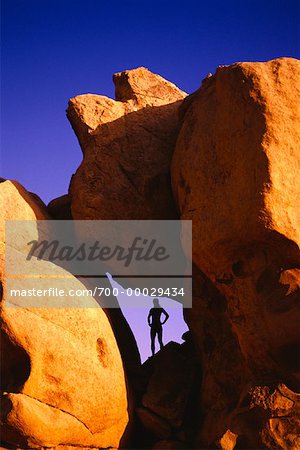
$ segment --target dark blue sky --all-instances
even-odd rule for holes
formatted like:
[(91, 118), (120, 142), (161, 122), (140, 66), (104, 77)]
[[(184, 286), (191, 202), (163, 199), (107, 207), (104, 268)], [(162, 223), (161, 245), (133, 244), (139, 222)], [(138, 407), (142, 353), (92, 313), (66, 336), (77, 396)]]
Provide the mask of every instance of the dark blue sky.
[(81, 152), (65, 114), (68, 99), (74, 95), (89, 92), (113, 96), (112, 73), (132, 68), (142, 65), (174, 82), (188, 92), (194, 91), (208, 72), (214, 72), (218, 65), (247, 60), (266, 60), (281, 56), (299, 57), (299, 4), (296, 0), (224, 1), (156, 1), (46, 0), (2, 0), (2, 164), (0, 176), (19, 180), (29, 189), (39, 194), (46, 202), (67, 191), (70, 176), (80, 162)]

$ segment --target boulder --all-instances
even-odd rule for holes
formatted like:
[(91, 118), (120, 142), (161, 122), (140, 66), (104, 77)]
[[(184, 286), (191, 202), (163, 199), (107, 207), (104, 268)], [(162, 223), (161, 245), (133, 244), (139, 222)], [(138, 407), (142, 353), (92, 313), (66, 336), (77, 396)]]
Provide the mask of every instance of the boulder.
[(71, 200), (69, 195), (67, 194), (66, 194), (61, 196), (50, 201), (48, 205), (47, 204), (47, 209), (50, 215), (56, 220), (72, 220), (71, 209)]
[[(245, 370), (242, 355), (237, 338), (233, 332), (227, 314), (227, 300), (208, 278), (197, 267), (193, 265), (193, 308), (184, 310), (184, 316), (193, 338), (200, 363), (202, 374), (196, 378), (195, 400), (198, 405), (198, 414), (193, 414), (194, 424), (194, 429), (200, 428), (201, 431), (198, 444), (207, 448), (209, 443), (215, 442), (217, 436), (222, 436), (228, 423), (228, 413), (229, 409), (239, 403), (240, 398), (243, 394), (245, 385)], [(199, 417), (201, 417), (201, 426), (199, 426)]]
[[(49, 295), (42, 298), (39, 305), (33, 307), (31, 298), (12, 298), (7, 290), (8, 280), (1, 271), (1, 280), (2, 291), (1, 300), (1, 393), (1, 417), (2, 429), (1, 438), (5, 443), (22, 448), (35, 448), (65, 446), (98, 448), (107, 447), (118, 448), (120, 442), (128, 422), (126, 382), (122, 362), (113, 332), (105, 314), (92, 297), (76, 297), (72, 303), (67, 295), (60, 298), (59, 306), (53, 307), (54, 299)], [(29, 220), (41, 220), (47, 218), (47, 214), (27, 191), (17, 183), (7, 181), (0, 184), (0, 206), (2, 213), (0, 225), (1, 252), (4, 248), (4, 221), (8, 219)], [(69, 273), (48, 261), (33, 261), (33, 264), (47, 266), (47, 273), (51, 268), (52, 278), (43, 277), (35, 278), (34, 286), (40, 289), (47, 289), (55, 283), (62, 283), (65, 289), (84, 289), (83, 285)], [(19, 289), (28, 288), (28, 280), (21, 275), (15, 281)], [(13, 243), (17, 262), (18, 248), (17, 243)]]
[[(42, 199), (41, 200), (40, 196), (33, 192), (29, 192), (29, 193), (33, 198), (36, 204), (39, 205), (40, 208), (45, 211), (47, 209), (46, 205)], [(49, 213), (48, 212), (49, 217), (47, 218), (52, 218), (51, 214)]]
[(191, 412), (187, 410), (192, 407), (190, 400), (193, 394), (193, 388), (196, 377), (196, 370), (194, 354), (189, 348), (174, 342), (169, 342), (161, 351), (144, 364), (143, 370), (150, 374), (146, 390), (142, 398), (142, 403), (143, 407), (148, 409), (168, 422), (173, 429), (177, 429), (182, 426), (187, 414)]
[[(35, 220), (48, 219), (51, 217), (47, 212), (45, 205), (37, 195), (29, 192), (19, 183), (13, 180), (3, 180), (0, 187), (1, 191), (1, 206), (2, 216), (7, 220)], [(1, 239), (2, 239), (4, 227), (4, 219), (2, 219), (0, 223), (1, 229), (0, 227)]]
[(141, 67), (136, 69), (115, 74), (113, 78), (115, 85), (117, 101), (103, 96), (88, 94), (75, 97), (69, 101), (67, 115), (78, 139), (83, 153), (83, 161), (72, 178), (69, 189), (73, 219), (172, 219), (178, 216), (172, 196), (170, 180), (170, 163), (178, 131), (178, 108), (186, 94), (180, 90), (173, 84)]
[[(29, 196), (33, 197), (34, 203), (36, 207), (39, 206), (40, 208), (41, 209), (45, 211), (46, 207), (45, 203), (43, 201), (36, 193), (30, 192), (25, 190), (28, 195), (29, 193)], [(8, 180), (4, 178), (0, 177), (0, 183), (2, 183), (6, 181), (10, 181), (12, 183), (16, 186), (18, 186), (21, 190), (24, 189), (22, 185), (16, 181), (14, 180)], [(46, 211), (45, 214), (46, 215), (47, 215)]]
[[(290, 409), (284, 419), (275, 415), (271, 407), (253, 402), (252, 392), (258, 389), (263, 392), (277, 388), (281, 382), (293, 391), (300, 388), (299, 352), (300, 338), (299, 333), (300, 311), (299, 299), (300, 263), (300, 187), (299, 178), (300, 156), (300, 61), (290, 58), (281, 58), (264, 63), (241, 63), (219, 67), (214, 76), (207, 77), (198, 91), (185, 101), (181, 110), (182, 124), (172, 162), (172, 186), (182, 219), (193, 219), (193, 261), (198, 270), (215, 286), (225, 300), (225, 313), (222, 320), (228, 330), (232, 329), (238, 344), (238, 352), (230, 363), (234, 374), (236, 365), (242, 366), (242, 379), (237, 385), (238, 403), (235, 398), (224, 400), (223, 411), (224, 425), (209, 436), (203, 426), (200, 442), (208, 447), (228, 430), (237, 435), (237, 444), (244, 448), (265, 446), (269, 448), (295, 448), (292, 437), (283, 444), (286, 427), (290, 436), (296, 435), (295, 411)], [(262, 438), (272, 430), (273, 441)], [(213, 350), (213, 339), (206, 344)], [(191, 319), (198, 328), (191, 310)], [(240, 392), (241, 382), (244, 386)]]
[[(115, 74), (114, 79), (117, 101), (103, 96), (88, 94), (75, 97), (69, 101), (67, 116), (79, 141), (83, 154), (83, 160), (70, 182), (69, 193), (71, 204), (71, 214), (74, 219), (84, 220), (153, 219), (173, 219), (178, 217), (172, 194), (170, 179), (170, 164), (178, 130), (178, 108), (186, 94), (173, 84), (143, 67)], [(130, 378), (134, 377), (140, 362), (140, 358), (134, 338), (115, 300), (116, 308), (111, 308), (107, 313), (112, 323), (125, 366)], [(48, 205), (52, 215), (60, 214), (57, 209), (58, 199)], [(131, 281), (123, 280), (128, 285)]]
[(199, 399), (199, 386), (201, 382), (201, 376), (195, 353), (195, 349), (191, 338), (186, 336), (187, 340), (182, 344), (170, 342), (154, 355), (146, 360), (141, 368), (139, 376), (139, 395), (137, 399), (137, 405), (135, 412), (138, 419), (135, 435), (136, 440), (134, 448), (161, 448), (153, 447), (158, 438), (164, 440), (164, 445), (179, 441), (182, 448), (192, 448), (195, 430), (198, 425), (197, 419), (199, 411), (198, 403)]
[[(194, 260), (208, 272), (211, 272), (212, 259), (218, 260), (218, 266), (211, 275), (215, 277), (220, 274), (220, 265), (225, 263), (230, 256), (236, 263), (236, 252), (238, 248), (252, 242), (262, 243), (277, 242), (278, 257), (291, 264), (300, 263), (296, 245), (300, 240), (298, 203), (300, 194), (298, 176), (300, 131), (299, 126), (299, 95), (300, 61), (289, 58), (282, 58), (264, 63), (241, 63), (218, 68), (215, 75), (205, 80), (196, 94), (186, 101), (185, 113), (172, 164), (173, 189), (183, 218), (193, 220)], [(286, 250), (286, 238), (291, 241), (288, 254)]]
[(0, 229), (0, 276), (3, 275), (4, 267), (4, 257), (5, 251), (4, 247), (5, 237), (5, 220), (46, 220), (51, 218), (47, 211), (43, 202), (38, 197), (39, 201), (19, 183), (16, 181), (3, 179), (0, 185), (0, 208), (1, 212)]
[(138, 417), (144, 428), (156, 437), (161, 438), (167, 438), (171, 436), (172, 432), (171, 428), (167, 421), (161, 417), (155, 414), (148, 409), (141, 407), (136, 408), (136, 413)]

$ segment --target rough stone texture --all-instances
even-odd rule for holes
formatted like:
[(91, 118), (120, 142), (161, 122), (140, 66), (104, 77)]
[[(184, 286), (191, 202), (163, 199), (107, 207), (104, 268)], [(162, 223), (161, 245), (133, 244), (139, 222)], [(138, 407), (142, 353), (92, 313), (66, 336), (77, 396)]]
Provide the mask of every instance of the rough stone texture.
[(6, 220), (34, 220), (49, 219), (50, 217), (43, 202), (39, 198), (36, 194), (29, 193), (21, 184), (13, 180), (3, 180), (0, 187), (1, 191), (1, 212), (2, 218), (0, 225), (1, 239), (3, 235), (4, 225), (4, 216)]
[[(83, 152), (83, 161), (71, 180), (69, 191), (71, 202), (71, 214), (74, 219), (170, 219), (178, 217), (172, 194), (170, 179), (170, 163), (178, 130), (178, 107), (186, 94), (178, 89), (175, 85), (142, 67), (114, 75), (117, 101), (102, 96), (89, 94), (78, 96), (70, 100), (67, 115), (76, 134)], [(140, 362), (137, 346), (120, 310), (115, 308), (108, 311), (128, 375), (131, 379)]]
[(152, 106), (160, 106), (163, 104), (168, 104), (181, 99), (186, 95), (183, 91), (179, 90), (174, 84), (166, 80), (162, 77), (154, 73), (143, 67), (131, 70), (128, 70), (114, 74), (113, 79), (115, 86), (115, 96), (117, 101), (123, 102), (133, 100), (135, 104), (143, 107)]
[(186, 94), (178, 89), (175, 85), (142, 67), (114, 75), (117, 101), (103, 96), (88, 94), (75, 97), (70, 100), (67, 115), (76, 134), (83, 152), (83, 161), (71, 181), (69, 191), (73, 219), (169, 219), (178, 217), (172, 195), (170, 181), (170, 164), (178, 129), (177, 111), (179, 105)]
[[(106, 314), (114, 332), (114, 333), (122, 359), (125, 371), (132, 389), (132, 395), (134, 393), (141, 363), (140, 355), (135, 338), (125, 317), (119, 305), (118, 300), (112, 293), (110, 295), (106, 295), (102, 298), (101, 303), (103, 306), (103, 310)], [(111, 285), (109, 279), (103, 278), (100, 280), (87, 278), (81, 280), (87, 289), (93, 290), (100, 285), (104, 289), (111, 289)]]
[(61, 196), (50, 201), (48, 205), (47, 204), (47, 209), (52, 217), (56, 220), (72, 220), (71, 209), (71, 200), (69, 194), (64, 194), (66, 195)]
[[(73, 446), (77, 448), (82, 446), (117, 448), (128, 421), (127, 406), (127, 396), (123, 366), (117, 345), (107, 317), (92, 297), (74, 299), (74, 308), (69, 308), (70, 298), (61, 297), (61, 308), (46, 307), (36, 308), (31, 307), (19, 308), (6, 301), (5, 280), (2, 269), (1, 274), (1, 284), (4, 288), (0, 311), (1, 321), (1, 391), (5, 393), (1, 398), (1, 417), (2, 427), (1, 440), (22, 448), (37, 447), (55, 447), (59, 445)], [(48, 218), (46, 214), (25, 189), (17, 183), (7, 181), (0, 184), (0, 208), (2, 212), (0, 227), (1, 253), (4, 249), (4, 219), (32, 220)], [(39, 261), (38, 265), (52, 266), (53, 277), (63, 277), (66, 288), (83, 289), (83, 285), (60, 267), (46, 261)], [(42, 289), (49, 287), (50, 279), (40, 278), (37, 286)], [(52, 298), (45, 297), (45, 306), (51, 305)], [(16, 256), (19, 249), (16, 243)]]
[(232, 450), (234, 449), (236, 445), (237, 435), (229, 430), (227, 430), (220, 440), (220, 446), (222, 450)]
[[(114, 332), (126, 371), (127, 375), (131, 378), (135, 377), (136, 372), (141, 363), (139, 353), (135, 339), (127, 322), (121, 310), (118, 306), (118, 301), (114, 296), (110, 295), (111, 296), (105, 296), (105, 299), (110, 305), (115, 304), (115, 308), (104, 308), (105, 313), (106, 313), (114, 331)], [(56, 220), (72, 220), (71, 207), (71, 200), (70, 195), (66, 194), (51, 201), (47, 206), (48, 213)], [(99, 279), (85, 279), (81, 281), (85, 284), (86, 288), (94, 290), (99, 284)], [(109, 281), (105, 279), (101, 279), (101, 288), (110, 288), (111, 286)]]
[(50, 215), (48, 214), (45, 206), (41, 200), (37, 201), (35, 197), (24, 188), (21, 184), (16, 181), (4, 180), (4, 178), (0, 185), (0, 209), (1, 213), (0, 222), (0, 276), (3, 276), (4, 264), (5, 220), (35, 220), (50, 219)]
[[(0, 183), (4, 183), (2, 182), (8, 181), (13, 184), (21, 190), (25, 191), (27, 196), (30, 197), (30, 196), (33, 197), (35, 207), (37, 208), (38, 207), (43, 211), (45, 211), (46, 207), (45, 203), (43, 201), (37, 194), (26, 190), (21, 184), (14, 180), (8, 180), (4, 178), (0, 177)], [(46, 212), (43, 213), (47, 216), (48, 216)]]
[[(215, 75), (205, 79), (200, 89), (185, 101), (181, 113), (183, 122), (172, 163), (172, 181), (174, 193), (183, 219), (193, 219), (193, 262), (218, 289), (224, 298), (226, 313), (222, 318), (225, 328), (232, 329), (238, 340), (241, 354), (238, 358), (243, 369), (244, 392), (238, 402), (227, 403), (227, 418), (223, 425), (223, 434), (228, 430), (237, 435), (237, 448), (299, 448), (294, 408), (283, 418), (277, 416), (270, 406), (265, 407), (252, 399), (253, 391), (274, 392), (282, 382), (292, 390), (299, 390), (300, 380), (299, 356), (300, 290), (300, 186), (299, 179), (300, 157), (300, 61), (288, 58), (283, 58), (263, 63), (238, 63), (231, 66), (218, 68)], [(207, 446), (222, 435), (220, 427), (209, 437), (203, 427), (200, 441)], [(233, 379), (237, 362), (226, 361), (232, 368)], [(227, 359), (228, 352), (221, 357)], [(203, 386), (203, 392), (209, 387)], [(223, 409), (225, 415), (226, 403)]]
[[(83, 161), (71, 181), (69, 194), (49, 203), (48, 210), (55, 219), (176, 219), (178, 213), (170, 191), (169, 168), (178, 129), (177, 112), (182, 124), (172, 164), (173, 190), (182, 219), (193, 219), (193, 309), (184, 311), (192, 336), (186, 335), (186, 343), (169, 352), (170, 346), (148, 361), (138, 373), (139, 381), (136, 396), (141, 401), (135, 412), (143, 425), (138, 431), (144, 435), (144, 444), (135, 448), (220, 448), (224, 450), (261, 448), (291, 450), (300, 449), (299, 428), (300, 398), (299, 337), (300, 259), (300, 185), (299, 181), (300, 155), (300, 61), (285, 58), (265, 63), (241, 63), (219, 68), (214, 76), (209, 75), (199, 90), (181, 102), (186, 95), (167, 81), (143, 68), (115, 74), (116, 101), (100, 96), (88, 94), (70, 100), (68, 116), (82, 147)], [(117, 446), (127, 422), (125, 381), (120, 356), (109, 324), (101, 309), (94, 309), (94, 300), (89, 298), (91, 308), (66, 310), (9, 308), (2, 302), (2, 389), (7, 393), (2, 398), (4, 438), (19, 448), (38, 447), (70, 449), (92, 447)], [(0, 189), (7, 201), (0, 206), (6, 218), (35, 219), (49, 218), (42, 202), (16, 183), (0, 179)], [(138, 366), (138, 355), (128, 336), (128, 328), (118, 310), (108, 314), (121, 350), (125, 367)], [(194, 366), (184, 352), (194, 342), (203, 370), (194, 377)], [(4, 251), (4, 228), (0, 221), (0, 251)], [(66, 276), (65, 272), (56, 267), (53, 274)], [(71, 278), (68, 283), (79, 286), (78, 281)], [(0, 273), (3, 282), (3, 258)]]
[[(134, 448), (161, 448), (154, 446), (162, 442), (171, 443), (180, 441), (181, 448), (192, 448), (195, 434), (195, 427), (198, 427), (199, 417), (197, 418), (199, 397), (199, 388), (201, 381), (201, 376), (193, 342), (189, 333), (184, 333), (185, 340), (183, 344), (170, 342), (154, 355), (146, 360), (140, 369), (137, 404), (135, 411), (138, 421), (138, 425), (135, 435), (136, 440)], [(158, 438), (166, 440), (157, 443)]]
[(243, 394), (245, 382), (245, 376), (241, 353), (237, 339), (231, 328), (226, 312), (227, 307), (225, 298), (205, 275), (194, 266), (193, 271), (193, 309), (184, 309), (185, 318), (193, 337), (201, 364), (202, 372), (202, 377), (197, 379), (198, 390), (194, 393), (197, 397), (201, 416), (201, 427), (200, 440), (206, 446), (215, 440), (215, 436), (222, 435), (227, 424), (229, 408), (234, 408)]
[(193, 353), (186, 352), (184, 346), (174, 342), (169, 342), (153, 359), (145, 363), (145, 366), (150, 365), (152, 370), (145, 394), (143, 395), (142, 402), (143, 406), (164, 419), (174, 428), (179, 428), (183, 423), (186, 413), (187, 406), (191, 395), (195, 377), (195, 361)]
[[(253, 409), (258, 408), (265, 411), (268, 418), (266, 424), (262, 432), (262, 441), (266, 448), (281, 448), (285, 450), (292, 449), (300, 449), (300, 394), (297, 394), (289, 389), (283, 384), (279, 384), (276, 388), (267, 386), (253, 388), (251, 392), (251, 406)], [(249, 426), (249, 439), (251, 430)]]
[(163, 438), (167, 438), (171, 436), (172, 432), (171, 428), (168, 422), (161, 417), (155, 414), (146, 408), (140, 407), (136, 409), (136, 413), (144, 428), (151, 432), (154, 436), (161, 439)]
[[(182, 218), (194, 219), (194, 259), (209, 272), (212, 257), (223, 263), (230, 257), (236, 259), (235, 251), (241, 246), (254, 242), (283, 242), (281, 257), (293, 265), (300, 260), (296, 246), (292, 244), (300, 241), (300, 214), (296, 206), (300, 199), (300, 189), (298, 177), (300, 132), (299, 127), (300, 110), (299, 105), (299, 60), (284, 58), (264, 63), (241, 63), (217, 69), (216, 75), (205, 80), (187, 110), (174, 155), (172, 172), (174, 192), (179, 204)], [(286, 237), (292, 241), (289, 254), (285, 250)], [(219, 266), (213, 274), (219, 276)], [(210, 233), (205, 233), (210, 226)]]

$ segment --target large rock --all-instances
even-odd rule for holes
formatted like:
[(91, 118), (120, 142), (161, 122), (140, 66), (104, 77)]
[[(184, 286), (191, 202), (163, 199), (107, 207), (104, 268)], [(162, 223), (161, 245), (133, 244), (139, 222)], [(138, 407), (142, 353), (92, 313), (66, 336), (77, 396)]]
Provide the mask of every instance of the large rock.
[[(6, 279), (1, 271), (1, 284), (4, 288), (1, 297), (1, 390), (4, 394), (1, 399), (1, 418), (2, 428), (1, 439), (6, 443), (24, 448), (55, 447), (61, 445), (80, 447), (104, 448), (109, 447), (117, 448), (128, 422), (126, 385), (122, 362), (112, 329), (105, 314), (92, 297), (75, 298), (70, 306), (70, 297), (65, 296), (60, 298), (60, 307), (50, 307), (54, 299), (50, 296), (44, 296), (41, 307), (33, 307), (29, 298), (22, 298), (22, 307), (18, 307), (20, 298), (10, 298), (6, 288)], [(27, 192), (19, 184), (6, 181), (0, 185), (0, 208), (2, 212), (0, 227), (1, 250), (4, 250), (4, 220), (9, 219), (27, 220), (46, 219), (47, 215)], [(40, 277), (34, 281), (37, 288), (46, 289), (58, 282), (63, 283), (65, 289), (84, 289), (83, 285), (63, 269), (47, 261), (36, 261), (32, 264), (50, 267), (53, 278)], [(26, 279), (22, 277), (15, 281), (20, 289), (28, 287)], [(14, 244), (16, 258), (19, 250), (16, 241)]]
[[(215, 441), (217, 436), (222, 435), (228, 424), (229, 416), (228, 411), (238, 403), (240, 398), (244, 394), (245, 382), (245, 371), (241, 351), (236, 337), (229, 322), (226, 310), (227, 306), (226, 299), (206, 276), (194, 266), (193, 271), (193, 308), (184, 310), (184, 316), (196, 345), (196, 350), (200, 360), (202, 371), (202, 378), (198, 377), (196, 384), (197, 388), (195, 394), (199, 406), (198, 413), (201, 418), (201, 423), (199, 440), (204, 447)], [(194, 427), (199, 429), (199, 418), (194, 413)]]
[(50, 219), (50, 216), (47, 212), (45, 204), (42, 201), (37, 195), (29, 192), (19, 183), (13, 180), (3, 180), (0, 185), (1, 193), (1, 218), (0, 227), (1, 239), (2, 241), (4, 230), (4, 220), (35, 220)]
[[(111, 295), (106, 297), (106, 299), (110, 305), (114, 304), (115, 308), (105, 308), (104, 310), (108, 317), (113, 329), (127, 374), (130, 378), (135, 377), (141, 362), (139, 353), (135, 339), (127, 322), (119, 306), (116, 298)], [(71, 197), (67, 194), (50, 201), (47, 207), (48, 213), (56, 220), (72, 220), (71, 207)], [(94, 290), (99, 284), (99, 279), (84, 279), (82, 281), (88, 289)], [(101, 282), (101, 287), (110, 289), (111, 286), (108, 280), (102, 279)]]
[[(264, 446), (268, 448), (297, 448), (295, 412), (297, 407), (286, 409), (287, 415), (282, 419), (267, 402), (258, 402), (256, 392), (263, 392), (266, 398), (283, 383), (293, 390), (299, 390), (300, 382), (299, 353), (300, 338), (299, 334), (300, 312), (299, 298), (300, 288), (300, 187), (299, 178), (300, 156), (300, 61), (288, 58), (282, 58), (264, 63), (241, 63), (218, 68), (215, 75), (207, 77), (198, 91), (186, 100), (181, 111), (183, 121), (172, 163), (172, 180), (174, 193), (183, 219), (193, 219), (193, 260), (196, 266), (215, 285), (226, 300), (224, 321), (228, 320), (227, 328), (231, 327), (238, 340), (243, 376), (244, 390), (237, 405), (236, 401), (227, 403), (227, 424), (230, 432), (237, 435), (237, 444), (244, 448)], [(213, 440), (213, 436), (207, 436), (201, 441), (208, 446)], [(235, 370), (236, 362), (232, 362), (232, 374)], [(272, 439), (264, 436), (272, 433)], [(218, 429), (215, 437), (222, 432)]]
[(169, 219), (177, 218), (177, 211), (172, 197), (170, 179), (170, 164), (178, 129), (177, 111), (182, 99), (187, 95), (171, 83), (142, 67), (113, 75), (116, 91), (116, 101), (103, 96), (88, 94), (75, 97), (70, 100), (67, 115), (76, 134), (83, 152), (83, 161), (72, 178), (69, 190), (71, 201), (72, 217), (76, 219)]
[[(170, 164), (178, 130), (178, 108), (186, 94), (180, 90), (173, 84), (143, 67), (115, 74), (114, 79), (117, 100), (98, 95), (86, 94), (70, 99), (67, 115), (79, 141), (83, 154), (83, 160), (76, 173), (72, 177), (69, 189), (72, 218), (81, 220), (92, 219), (173, 219), (179, 216), (173, 199), (170, 180)], [(111, 308), (108, 314), (114, 329), (123, 360), (130, 378), (134, 375), (140, 363), (139, 353), (133, 336), (115, 300), (115, 308)], [(48, 206), (54, 216), (58, 210), (58, 200)]]
[(1, 201), (0, 240), (0, 276), (3, 276), (4, 264), (5, 220), (36, 220), (49, 219), (51, 218), (47, 211), (45, 206), (38, 196), (36, 199), (33, 194), (29, 193), (21, 184), (16, 181), (2, 179), (0, 186)]
[(155, 437), (162, 438), (167, 438), (171, 436), (172, 431), (170, 426), (168, 422), (161, 417), (157, 415), (147, 408), (140, 407), (135, 410), (138, 417), (144, 428), (152, 433)]
[(71, 209), (71, 200), (69, 195), (67, 194), (66, 194), (61, 196), (50, 201), (48, 205), (47, 204), (47, 209), (52, 217), (56, 220), (72, 220)]
[[(173, 159), (172, 172), (174, 192), (180, 208), (182, 218), (193, 219), (194, 260), (207, 271), (211, 272), (212, 260), (218, 260), (218, 267), (212, 275), (218, 276), (229, 257), (237, 263), (236, 252), (238, 248), (252, 242), (263, 243), (275, 242), (279, 259), (292, 266), (300, 263), (297, 245), (300, 241), (300, 212), (298, 206), (300, 199), (300, 184), (298, 179), (300, 132), (299, 126), (300, 114), (299, 100), (300, 78), (300, 61), (287, 58), (283, 58), (265, 63), (240, 63), (230, 66), (218, 68), (215, 75), (206, 79), (196, 94), (186, 101), (186, 112)], [(287, 238), (291, 241), (287, 251)]]
[(199, 410), (198, 404), (201, 379), (201, 372), (196, 358), (194, 344), (188, 331), (181, 337), (186, 341), (182, 344), (170, 342), (160, 351), (144, 362), (140, 371), (139, 384), (140, 395), (137, 402), (138, 406), (135, 410), (139, 426), (135, 432), (136, 448), (151, 448), (158, 439), (181, 441), (181, 448), (192, 448), (195, 430), (198, 426)]
[(188, 346), (183, 345), (173, 342), (169, 342), (160, 352), (144, 364), (144, 370), (149, 370), (152, 372), (145, 392), (142, 398), (142, 405), (168, 422), (172, 428), (179, 429), (183, 424), (185, 418), (188, 413), (188, 406), (191, 407), (190, 401), (193, 394), (193, 388), (196, 376), (195, 360), (193, 351), (189, 351)]

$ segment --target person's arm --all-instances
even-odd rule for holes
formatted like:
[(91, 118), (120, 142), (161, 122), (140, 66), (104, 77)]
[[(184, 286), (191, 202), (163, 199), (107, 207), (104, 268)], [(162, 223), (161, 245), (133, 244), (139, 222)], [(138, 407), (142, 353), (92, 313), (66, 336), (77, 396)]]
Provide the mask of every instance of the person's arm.
[(169, 318), (169, 315), (163, 308), (162, 311), (165, 315), (165, 318), (163, 322), (161, 323), (164, 324), (165, 324)]
[(152, 313), (150, 309), (148, 316), (147, 321), (148, 319), (148, 325), (151, 326), (151, 321)]

